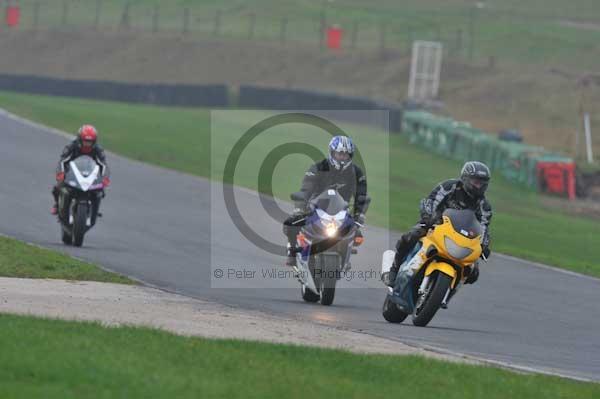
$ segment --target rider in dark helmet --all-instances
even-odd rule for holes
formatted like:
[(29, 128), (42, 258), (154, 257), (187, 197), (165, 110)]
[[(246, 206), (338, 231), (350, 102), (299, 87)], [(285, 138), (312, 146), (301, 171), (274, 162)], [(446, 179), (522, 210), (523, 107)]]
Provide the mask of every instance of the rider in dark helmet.
[[(327, 158), (311, 166), (305, 174), (302, 182), (301, 191), (305, 194), (306, 202), (302, 204), (297, 204), (293, 214), (284, 221), (283, 231), (288, 240), (286, 266), (296, 267), (296, 237), (300, 230), (307, 212), (307, 202), (330, 187), (335, 187), (341, 196), (348, 202), (354, 197), (353, 218), (359, 224), (364, 224), (367, 205), (367, 184), (366, 177), (360, 167), (352, 162), (355, 148), (350, 137), (342, 136), (334, 136), (329, 143), (329, 154)], [(360, 230), (356, 235), (361, 236)]]
[[(82, 125), (78, 131), (77, 138), (67, 145), (63, 150), (56, 172), (56, 178), (57, 184), (53, 187), (52, 192), (54, 202), (50, 212), (55, 215), (58, 213), (58, 196), (60, 188), (64, 183), (65, 173), (68, 167), (68, 163), (81, 155), (87, 155), (91, 157), (102, 167), (103, 182), (104, 188), (110, 185), (109, 169), (106, 160), (105, 154), (103, 148), (97, 143), (98, 135), (96, 128), (91, 125)], [(97, 203), (99, 207), (99, 199)]]
[[(433, 225), (438, 222), (446, 209), (470, 209), (474, 211), (483, 229), (481, 240), (483, 251), (482, 255), (487, 259), (490, 255), (490, 240), (489, 227), (492, 216), (492, 208), (485, 195), (491, 176), (490, 170), (484, 163), (476, 161), (470, 161), (465, 163), (461, 171), (460, 179), (450, 179), (439, 184), (428, 197), (422, 200), (420, 205), (421, 221), (401, 237), (396, 244), (396, 252), (393, 264), (386, 281), (388, 285), (393, 286), (399, 269), (411, 250)], [(471, 284), (478, 280), (479, 269), (476, 263), (465, 282)]]

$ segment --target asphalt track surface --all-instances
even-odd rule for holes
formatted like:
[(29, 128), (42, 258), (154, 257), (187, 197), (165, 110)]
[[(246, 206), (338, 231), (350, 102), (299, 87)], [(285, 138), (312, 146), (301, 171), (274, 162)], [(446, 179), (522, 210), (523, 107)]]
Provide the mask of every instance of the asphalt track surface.
[[(495, 256), (483, 267), (479, 284), (464, 287), (451, 302), (448, 310), (440, 311), (427, 328), (413, 327), (409, 320), (400, 325), (389, 324), (380, 316), (385, 290), (375, 274), (349, 276), (341, 282), (332, 307), (304, 303), (300, 298), (298, 285), (290, 278), (262, 277), (274, 270), (285, 271), (282, 257), (269, 254), (253, 245), (238, 232), (223, 205), (222, 185), (217, 183), (110, 155), (109, 161), (113, 172), (113, 184), (103, 205), (104, 219), (87, 235), (83, 248), (65, 247), (60, 241), (59, 226), (48, 210), (51, 202), (50, 191), (58, 155), (68, 139), (0, 112), (0, 233), (53, 249), (58, 249), (163, 289), (243, 308), (249, 308), (391, 338), (414, 345), (463, 354), (496, 362), (584, 379), (600, 380), (600, 280), (566, 273), (509, 257)], [(236, 188), (236, 200), (246, 221), (259, 227), (258, 232), (274, 242), (282, 242), (281, 226), (266, 216), (255, 192)], [(376, 228), (365, 230), (366, 242), (353, 263), (353, 270), (368, 272), (379, 268), (381, 254), (398, 235)]]

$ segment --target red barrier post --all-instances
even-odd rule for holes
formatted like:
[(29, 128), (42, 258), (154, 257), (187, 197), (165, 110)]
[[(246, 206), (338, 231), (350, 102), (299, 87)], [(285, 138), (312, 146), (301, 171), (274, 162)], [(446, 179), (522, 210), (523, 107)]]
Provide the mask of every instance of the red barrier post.
[(343, 29), (338, 25), (333, 25), (327, 29), (327, 48), (337, 50), (341, 48), (341, 43), (343, 35)]
[(7, 26), (12, 28), (14, 27), (18, 27), (20, 20), (20, 7), (17, 5), (11, 5), (6, 8), (5, 20), (7, 25)]
[(576, 199), (576, 187), (575, 164), (572, 162), (538, 162), (537, 169), (538, 182), (542, 191), (553, 194), (558, 194), (566, 196), (571, 200)]

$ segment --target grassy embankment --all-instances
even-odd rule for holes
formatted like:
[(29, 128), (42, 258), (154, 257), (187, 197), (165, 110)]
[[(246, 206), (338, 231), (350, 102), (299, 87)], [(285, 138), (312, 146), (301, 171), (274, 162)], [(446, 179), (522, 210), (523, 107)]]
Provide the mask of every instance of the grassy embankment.
[[(499, 369), (450, 363), (413, 356), (358, 355), (340, 351), (232, 340), (212, 340), (182, 337), (151, 329), (129, 327), (109, 328), (90, 323), (79, 323), (14, 316), (0, 315), (0, 341), (4, 344), (0, 356), (0, 396), (14, 398), (66, 398), (75, 397), (180, 398), (216, 397), (239, 398), (334, 398), (386, 398), (395, 393), (417, 398), (508, 398), (591, 398), (600, 396), (600, 385), (583, 383), (547, 376), (518, 374)], [(428, 381), (427, 376), (435, 376), (435, 381)]]
[(0, 236), (0, 277), (7, 277), (56, 279), (79, 280), (129, 284), (137, 284), (123, 276), (105, 271), (94, 265), (57, 252), (38, 247), (5, 237)]

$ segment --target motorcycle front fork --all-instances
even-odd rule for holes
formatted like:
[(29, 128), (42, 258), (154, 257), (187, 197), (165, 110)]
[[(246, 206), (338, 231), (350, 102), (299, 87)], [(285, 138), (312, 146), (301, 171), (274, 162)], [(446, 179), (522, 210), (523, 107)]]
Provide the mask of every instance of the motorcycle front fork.
[[(460, 281), (455, 288), (449, 287), (442, 301), (441, 306), (444, 309), (446, 309), (450, 300), (458, 290), (461, 284)], [(418, 295), (425, 295), (429, 284), (430, 276), (425, 276), (419, 287), (418, 291)]]

